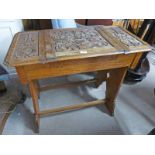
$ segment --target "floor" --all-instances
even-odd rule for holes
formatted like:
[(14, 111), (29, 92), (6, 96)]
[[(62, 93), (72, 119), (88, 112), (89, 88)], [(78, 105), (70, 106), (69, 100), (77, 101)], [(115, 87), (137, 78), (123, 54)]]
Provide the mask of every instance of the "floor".
[[(63, 113), (58, 115), (54, 115), (46, 117), (41, 118), (40, 127), (40, 134), (60, 135), (64, 134), (89, 135), (106, 135), (135, 134), (148, 134), (155, 126), (155, 101), (154, 90), (155, 84), (153, 80), (155, 76), (153, 61), (154, 53), (153, 55), (149, 54), (149, 60), (151, 65), (151, 69), (147, 76), (147, 78), (141, 82), (134, 85), (123, 84), (118, 96), (116, 103), (115, 113), (114, 117), (109, 116), (108, 112), (104, 106), (98, 106), (70, 112)], [(55, 107), (72, 104), (76, 104), (82, 102), (92, 101), (92, 100), (104, 98), (105, 84), (104, 82), (100, 87), (96, 89), (93, 85), (85, 85), (77, 87), (65, 89), (55, 89), (44, 92), (41, 93), (40, 101), (40, 108), (43, 109)], [(32, 113), (33, 111), (31, 98), (27, 97), (26, 101), (22, 104), (18, 104), (16, 108), (7, 121), (3, 133), (4, 135), (17, 134), (24, 134), (28, 135), (35, 134), (33, 131), (34, 127), (33, 123), (34, 119)], [(54, 83), (68, 81), (82, 80), (90, 78), (94, 75), (88, 74), (86, 75), (75, 75), (69, 76), (53, 79), (48, 79), (39, 82), (42, 84), (51, 82)], [(16, 87), (20, 88), (19, 80), (16, 78), (12, 80), (18, 81), (18, 85)], [(28, 93), (25, 87), (24, 90)], [(15, 89), (15, 86), (12, 87)]]

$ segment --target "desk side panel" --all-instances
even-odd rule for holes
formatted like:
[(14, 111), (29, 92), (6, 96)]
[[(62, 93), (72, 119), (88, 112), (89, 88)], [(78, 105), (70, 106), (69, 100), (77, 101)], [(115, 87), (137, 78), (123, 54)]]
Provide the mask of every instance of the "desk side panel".
[(91, 72), (101, 70), (113, 69), (118, 68), (130, 66), (135, 54), (125, 55), (121, 55), (105, 56), (101, 57), (89, 58), (76, 60), (64, 61), (56, 62), (52, 62), (45, 64), (40, 64), (30, 65), (24, 66), (24, 68), (26, 75), (28, 81), (36, 79), (41, 79), (51, 77), (61, 76), (73, 74), (88, 72)]

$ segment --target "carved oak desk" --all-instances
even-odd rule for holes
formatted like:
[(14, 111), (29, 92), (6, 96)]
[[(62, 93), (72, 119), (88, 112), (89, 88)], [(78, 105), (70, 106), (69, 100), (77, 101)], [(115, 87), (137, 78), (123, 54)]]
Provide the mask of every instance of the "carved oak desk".
[[(149, 51), (152, 49), (149, 45), (127, 31), (123, 29), (118, 27), (113, 27), (96, 26), (92, 27), (88, 27), (73, 29), (45, 30), (37, 31), (23, 32), (16, 34), (11, 45), (7, 55), (5, 59), (5, 64), (12, 67), (15, 67), (19, 77), (22, 84), (28, 84), (32, 98), (35, 116), (35, 120), (38, 130), (39, 128), (39, 118), (43, 115), (47, 115), (51, 113), (55, 113), (78, 109), (90, 106), (101, 104), (105, 104), (110, 113), (113, 114), (114, 110), (114, 101), (116, 97), (128, 67), (131, 65), (135, 57), (136, 53)], [(47, 86), (40, 86), (38, 82), (39, 79), (74, 74), (79, 73), (83, 73), (85, 72), (97, 72), (95, 79), (71, 83), (62, 85), (65, 86), (76, 85), (85, 83), (94, 82), (98, 85), (105, 80), (106, 82), (106, 96), (104, 100), (100, 100), (68, 106), (48, 110), (40, 111), (39, 106), (38, 100), (39, 92), (53, 87), (49, 85)]]

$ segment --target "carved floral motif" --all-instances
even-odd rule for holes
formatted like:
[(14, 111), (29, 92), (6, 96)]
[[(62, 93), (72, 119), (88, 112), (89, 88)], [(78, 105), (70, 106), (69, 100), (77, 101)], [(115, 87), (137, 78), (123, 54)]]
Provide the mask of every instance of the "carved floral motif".
[(55, 42), (53, 44), (53, 48), (56, 52), (71, 51), (77, 51), (91, 48), (100, 47), (112, 47), (95, 29), (91, 28), (78, 28), (80, 29), (64, 30), (60, 30), (50, 31), (49, 36), (50, 34), (51, 42)]
[(23, 58), (29, 58), (33, 57), (38, 56), (38, 32), (23, 32), (25, 33), (20, 33), (18, 37), (18, 38), (15, 50), (14, 51), (14, 58), (18, 58), (16, 59), (20, 58), (22, 59)]
[(135, 38), (119, 28), (120, 27), (114, 27), (116, 28), (111, 28), (110, 31), (114, 37), (115, 37), (120, 41), (126, 45), (130, 47), (131, 46), (135, 46), (133, 47), (140, 46), (142, 45), (142, 42), (139, 41)]

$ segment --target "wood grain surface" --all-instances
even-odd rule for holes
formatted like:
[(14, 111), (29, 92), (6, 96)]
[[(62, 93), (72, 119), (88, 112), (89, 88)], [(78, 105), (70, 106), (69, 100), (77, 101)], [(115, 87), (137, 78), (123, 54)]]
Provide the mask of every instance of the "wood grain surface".
[[(92, 27), (85, 27), (73, 29), (49, 30), (42, 30), (38, 31), (24, 32), (16, 34), (11, 45), (5, 60), (5, 64), (9, 66), (15, 66), (17, 72), (20, 80), (22, 84), (28, 84), (30, 89), (31, 94), (33, 103), (36, 128), (36, 132), (39, 132), (40, 116), (45, 115), (72, 110), (83, 108), (100, 104), (105, 104), (111, 115), (114, 115), (115, 100), (128, 67), (133, 65), (132, 63), (135, 58), (136, 54), (139, 53), (150, 51), (151, 47), (149, 45), (127, 31), (118, 27), (113, 27), (96, 26)], [(80, 73), (85, 73), (87, 72), (97, 72), (96, 78), (91, 81), (82, 81), (76, 82), (69, 84), (63, 84), (62, 87), (74, 86), (85, 83), (96, 82), (96, 86), (98, 86), (104, 81), (106, 81), (106, 96), (105, 100), (100, 100), (73, 105), (52, 109), (40, 111), (39, 104), (39, 100), (38, 100), (40, 91), (43, 91), (53, 87), (52, 85), (40, 87), (38, 80), (46, 78), (53, 77), (68, 75)], [(55, 89), (61, 86), (59, 85), (54, 85)]]
[(23, 32), (16, 34), (11, 45), (5, 60), (4, 63), (11, 67), (31, 64), (45, 63), (57, 60), (80, 59), (78, 58), (92, 57), (117, 54), (126, 53), (146, 52), (151, 50), (151, 47), (149, 45), (127, 31), (118, 27), (114, 26), (92, 26), (88, 27), (77, 28), (67, 29), (63, 29), (53, 30), (51, 29), (47, 30), (33, 31)]

